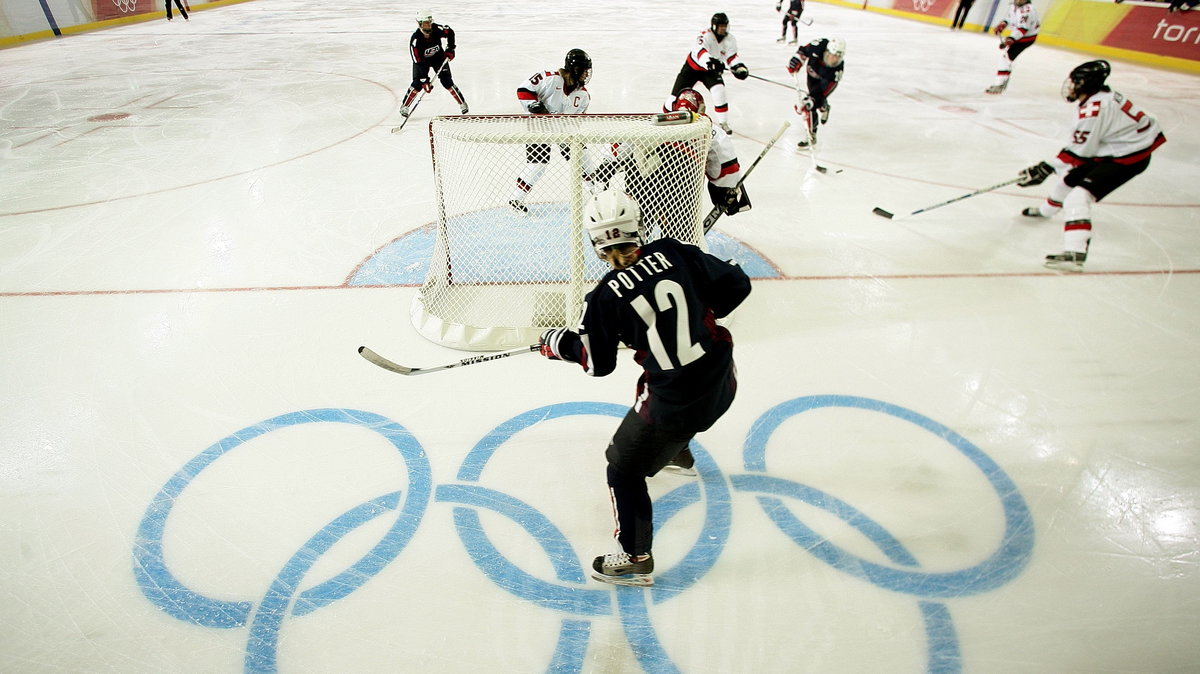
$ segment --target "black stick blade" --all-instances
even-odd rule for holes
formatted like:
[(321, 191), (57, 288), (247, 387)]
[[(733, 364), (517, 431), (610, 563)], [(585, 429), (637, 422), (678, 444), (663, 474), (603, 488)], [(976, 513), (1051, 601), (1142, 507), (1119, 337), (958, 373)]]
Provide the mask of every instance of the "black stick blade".
[(894, 216), (893, 214), (879, 207), (875, 207), (873, 210), (873, 213), (888, 219), (892, 219)]

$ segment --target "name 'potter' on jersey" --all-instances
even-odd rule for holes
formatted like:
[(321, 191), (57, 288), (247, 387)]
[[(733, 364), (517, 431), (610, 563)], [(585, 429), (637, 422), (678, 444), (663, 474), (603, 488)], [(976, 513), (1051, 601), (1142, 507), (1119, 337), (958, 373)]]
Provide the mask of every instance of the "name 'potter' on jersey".
[[(723, 387), (733, 366), (731, 333), (715, 322), (736, 308), (750, 293), (750, 279), (740, 267), (707, 254), (694, 245), (667, 238), (643, 245), (639, 262), (624, 270), (611, 270), (585, 298), (578, 341), (569, 359), (580, 363), (590, 376), (606, 376), (616, 368), (619, 345), (624, 344), (634, 350), (634, 359), (645, 370), (638, 384), (636, 411), (649, 422), (662, 425), (681, 425), (694, 429), (706, 429), (727, 409), (734, 396), (733, 386)], [(713, 395), (696, 394), (715, 390)]]

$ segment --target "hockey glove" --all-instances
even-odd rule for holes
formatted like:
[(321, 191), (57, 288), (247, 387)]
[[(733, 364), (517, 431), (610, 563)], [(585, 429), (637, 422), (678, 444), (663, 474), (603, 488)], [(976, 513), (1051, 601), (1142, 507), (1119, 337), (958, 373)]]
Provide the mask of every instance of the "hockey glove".
[(776, 10), (777, 12), (782, 11), (782, 4), (781, 2), (776, 5)]
[(814, 99), (810, 96), (806, 95), (802, 100), (799, 107), (805, 110), (812, 111), (815, 107), (815, 103)]
[(455, 51), (453, 50), (449, 50), (445, 51), (445, 56), (447, 60), (452, 61), (455, 57)]
[(433, 92), (433, 87), (432, 82), (428, 79), (423, 79), (419, 82), (421, 82), (421, 87), (426, 93)]
[(710, 58), (707, 64), (707, 69), (712, 72), (719, 73), (723, 72), (725, 68), (725, 64), (721, 61), (714, 58)]
[(535, 101), (529, 105), (528, 110), (529, 114), (543, 114), (547, 113), (547, 109), (544, 103), (540, 101)]
[(1011, 47), (1015, 43), (1015, 39), (1011, 37), (1005, 37), (1001, 43), (1001, 49), (1006, 49)]
[(561, 360), (558, 350), (560, 341), (567, 328), (563, 327), (559, 328), (546, 330), (541, 336), (539, 340), (539, 353), (546, 358), (553, 360)]
[(740, 80), (744, 80), (749, 76), (749, 72), (748, 67), (743, 64), (738, 64), (732, 67), (732, 72), (735, 77)]
[(1038, 164), (1022, 170), (1020, 174), (1020, 179), (1017, 184), (1021, 187), (1026, 187), (1039, 185), (1055, 172), (1053, 167), (1048, 163), (1043, 161)]
[(1007, 22), (1003, 21), (997, 24), (993, 31), (996, 36), (1000, 35), (1007, 26)]
[(799, 71), (803, 64), (802, 59), (798, 56), (792, 56), (789, 61), (786, 69), (789, 74), (794, 74)]

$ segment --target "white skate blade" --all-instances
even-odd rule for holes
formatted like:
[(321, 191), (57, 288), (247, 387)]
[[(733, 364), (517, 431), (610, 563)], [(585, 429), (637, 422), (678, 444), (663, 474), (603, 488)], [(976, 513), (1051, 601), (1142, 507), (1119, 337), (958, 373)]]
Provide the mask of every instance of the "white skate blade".
[(697, 476), (697, 471), (693, 468), (685, 468), (681, 466), (673, 465), (668, 464), (661, 469), (661, 472), (664, 472), (687, 477), (693, 477)]
[(654, 583), (653, 577), (649, 574), (628, 574), (617, 576), (611, 576), (594, 572), (591, 577), (598, 581), (610, 584), (618, 585), (639, 587), (652, 586)]

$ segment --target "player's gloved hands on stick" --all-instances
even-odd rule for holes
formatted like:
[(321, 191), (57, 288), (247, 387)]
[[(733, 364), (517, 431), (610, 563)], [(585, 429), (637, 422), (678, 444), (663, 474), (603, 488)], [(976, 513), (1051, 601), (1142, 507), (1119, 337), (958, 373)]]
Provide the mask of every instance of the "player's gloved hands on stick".
[(445, 55), (446, 59), (452, 61), (455, 57), (455, 51), (453, 50), (447, 50), (449, 51), (445, 51)]
[(540, 101), (535, 101), (529, 105), (528, 110), (529, 114), (543, 114), (547, 112), (546, 106)]
[(566, 327), (552, 329), (546, 330), (541, 336), (539, 340), (539, 353), (546, 358), (553, 360), (561, 360), (561, 356), (557, 352), (562, 335), (567, 331)]
[(1020, 174), (1019, 186), (1024, 187), (1039, 185), (1049, 176), (1054, 173), (1053, 167), (1048, 163), (1043, 161), (1038, 164), (1022, 170)]
[(714, 58), (710, 58), (707, 64), (708, 70), (714, 72), (718, 73), (723, 72), (725, 68), (725, 64), (719, 60)]
[(421, 79), (421, 88), (427, 93), (432, 92), (433, 88), (432, 82), (428, 79)]
[(815, 100), (810, 96), (806, 95), (801, 102), (801, 107), (805, 110), (812, 111), (815, 107)]
[(735, 77), (740, 80), (744, 80), (749, 76), (749, 72), (748, 67), (743, 64), (739, 64), (732, 67), (732, 72)]
[(792, 56), (787, 66), (787, 72), (790, 74), (795, 74), (801, 67), (803, 63), (799, 56)]

